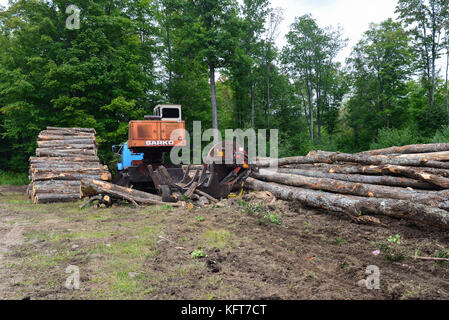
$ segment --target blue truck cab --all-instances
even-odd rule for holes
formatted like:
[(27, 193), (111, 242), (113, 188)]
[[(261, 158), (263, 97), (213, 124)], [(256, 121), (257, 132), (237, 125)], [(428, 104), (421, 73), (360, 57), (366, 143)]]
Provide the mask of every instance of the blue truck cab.
[(117, 162), (117, 171), (121, 171), (131, 166), (133, 160), (134, 161), (143, 160), (143, 153), (132, 153), (130, 149), (128, 149), (127, 144), (128, 143), (125, 143), (121, 146), (113, 146), (113, 152), (120, 156), (121, 162)]

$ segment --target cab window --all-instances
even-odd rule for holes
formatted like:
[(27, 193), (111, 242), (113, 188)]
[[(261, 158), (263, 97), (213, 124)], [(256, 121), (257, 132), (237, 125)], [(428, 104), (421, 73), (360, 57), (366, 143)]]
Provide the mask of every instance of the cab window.
[(180, 117), (179, 110), (180, 109), (174, 108), (163, 108), (162, 111), (162, 118), (166, 118), (173, 119), (178, 118)]

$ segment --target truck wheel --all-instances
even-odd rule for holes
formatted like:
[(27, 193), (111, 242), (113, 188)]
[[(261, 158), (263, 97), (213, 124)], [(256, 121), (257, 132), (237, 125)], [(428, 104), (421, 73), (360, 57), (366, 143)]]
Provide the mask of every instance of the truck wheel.
[(170, 187), (167, 185), (161, 185), (160, 188), (162, 199), (163, 202), (173, 202), (173, 200)]

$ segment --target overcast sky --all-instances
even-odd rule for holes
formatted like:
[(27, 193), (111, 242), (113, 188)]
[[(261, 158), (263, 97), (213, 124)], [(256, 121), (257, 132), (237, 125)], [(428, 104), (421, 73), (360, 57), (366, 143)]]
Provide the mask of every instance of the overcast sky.
[[(362, 33), (368, 29), (369, 23), (373, 22), (377, 23), (390, 17), (396, 17), (394, 12), (397, 0), (271, 0), (272, 7), (280, 7), (284, 9), (284, 19), (280, 28), (280, 34), (277, 40), (278, 46), (282, 47), (285, 44), (284, 35), (288, 32), (290, 24), (294, 23), (294, 18), (309, 13), (317, 20), (320, 27), (330, 26), (328, 25), (337, 26), (339, 23), (343, 28), (344, 36), (350, 40), (347, 48), (341, 52), (338, 58), (339, 61), (344, 62), (344, 59), (349, 55), (351, 48), (361, 37)], [(0, 0), (0, 4), (6, 6), (9, 0)]]
[(390, 17), (395, 18), (396, 16), (394, 12), (398, 0), (272, 0), (272, 7), (280, 7), (284, 8), (284, 20), (281, 26), (279, 39), (277, 40), (278, 46), (282, 47), (285, 43), (284, 35), (289, 31), (290, 25), (294, 22), (294, 18), (310, 13), (317, 20), (319, 27), (334, 26), (341, 25), (344, 33), (344, 37), (349, 39), (348, 47), (343, 50), (337, 59), (342, 62), (349, 56), (352, 47), (360, 40), (362, 35), (368, 28), (371, 22), (378, 23)]

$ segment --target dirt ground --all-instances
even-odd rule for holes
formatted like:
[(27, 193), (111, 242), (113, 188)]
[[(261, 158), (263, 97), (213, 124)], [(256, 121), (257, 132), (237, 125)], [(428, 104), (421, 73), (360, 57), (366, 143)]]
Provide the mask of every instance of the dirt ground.
[[(414, 255), (445, 257), (449, 244), (449, 234), (434, 230), (424, 229), (406, 222), (380, 217), (387, 227), (354, 224), (345, 217), (332, 213), (306, 209), (295, 203), (276, 200), (266, 193), (252, 193), (244, 195), (243, 199), (230, 199), (209, 208), (173, 208), (169, 206), (155, 206), (136, 209), (125, 205), (109, 208), (79, 210), (80, 203), (33, 205), (26, 197), (24, 187), (0, 187), (0, 299), (449, 299), (449, 264), (440, 262), (414, 260)], [(368, 265), (378, 266), (380, 271), (380, 290), (370, 290), (357, 283), (368, 276), (365, 272)], [(66, 269), (70, 264), (80, 269), (80, 290), (70, 290), (65, 287), (67, 276)], [(373, 250), (381, 250), (377, 256)]]

